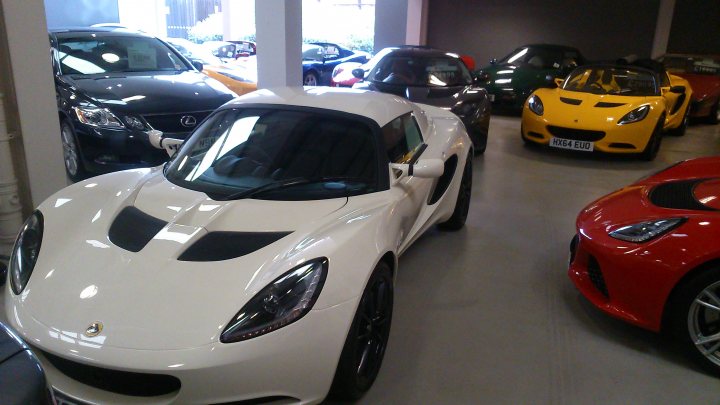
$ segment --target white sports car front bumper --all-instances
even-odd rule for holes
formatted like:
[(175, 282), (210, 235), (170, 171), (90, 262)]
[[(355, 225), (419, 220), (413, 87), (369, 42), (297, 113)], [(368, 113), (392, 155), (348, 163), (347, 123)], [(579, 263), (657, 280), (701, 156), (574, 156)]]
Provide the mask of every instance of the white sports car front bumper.
[[(97, 345), (84, 338), (58, 333), (29, 317), (21, 318), (22, 328), (17, 323), (17, 318), (11, 317), (11, 323), (35, 348), (53, 388), (68, 397), (91, 403), (196, 404), (220, 403), (267, 398), (284, 398), (290, 402), (307, 404), (320, 402), (328, 393), (345, 339), (358, 303), (358, 297), (326, 309), (312, 310), (302, 319), (279, 330), (250, 340), (230, 344), (216, 343), (194, 348), (164, 351), (138, 350)], [(132, 373), (159, 374), (175, 377), (180, 381), (180, 388), (159, 396), (131, 396), (96, 388), (69, 377), (49, 361), (46, 352), (80, 364), (76, 367), (84, 369), (83, 365)], [(175, 331), (157, 330), (171, 337)], [(218, 325), (218, 335), (226, 325)]]

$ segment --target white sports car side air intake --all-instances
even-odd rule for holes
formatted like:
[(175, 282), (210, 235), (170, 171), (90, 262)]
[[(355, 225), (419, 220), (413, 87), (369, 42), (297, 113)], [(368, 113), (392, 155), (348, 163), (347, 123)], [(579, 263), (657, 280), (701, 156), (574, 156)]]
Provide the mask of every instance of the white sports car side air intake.
[(317, 403), (329, 394), (344, 399), (358, 398), (370, 388), (379, 370), (389, 337), (397, 257), (430, 226), (437, 224), (450, 230), (462, 228), (469, 208), (472, 178), (471, 143), (461, 121), (449, 112), (380, 93), (322, 88), (287, 88), (254, 92), (230, 102), (206, 119), (165, 166), (113, 173), (72, 185), (43, 202), (22, 229), (12, 253), (5, 305), (9, 322), (34, 348), (44, 366), (57, 398), (67, 403), (223, 403), (248, 400)]

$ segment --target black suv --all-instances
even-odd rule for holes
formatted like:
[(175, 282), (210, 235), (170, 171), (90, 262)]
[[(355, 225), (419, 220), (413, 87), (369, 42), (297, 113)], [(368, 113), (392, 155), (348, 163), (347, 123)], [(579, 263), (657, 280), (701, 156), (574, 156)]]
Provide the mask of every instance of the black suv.
[(166, 137), (183, 139), (207, 116), (215, 109), (233, 98), (235, 94), (220, 83), (199, 72), (203, 66), (190, 62), (173, 48), (157, 38), (140, 33), (121, 29), (83, 28), (50, 32), (57, 101), (66, 171), (72, 180), (84, 179), (91, 173), (96, 174), (132, 168), (156, 166), (168, 158), (165, 152), (154, 148), (149, 144), (147, 132), (152, 129), (162, 131)]

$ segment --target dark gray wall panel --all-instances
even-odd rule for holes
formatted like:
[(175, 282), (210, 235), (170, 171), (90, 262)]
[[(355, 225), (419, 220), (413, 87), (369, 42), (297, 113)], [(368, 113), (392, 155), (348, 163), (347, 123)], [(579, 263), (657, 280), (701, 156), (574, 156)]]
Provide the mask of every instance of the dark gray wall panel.
[(119, 22), (119, 17), (118, 4), (117, 0), (44, 0), (48, 28), (65, 27), (87, 26), (98, 23), (115, 23)]
[(720, 0), (677, 0), (675, 6), (674, 13), (668, 45), (668, 52), (681, 53), (720, 54)]
[(660, 0), (547, 0), (534, 2), (523, 0), (430, 0), (428, 18), (428, 45), (468, 54), (476, 58), (478, 66), (486, 65), (491, 58), (499, 58), (521, 45), (532, 43), (555, 43), (578, 47), (586, 57), (596, 60), (610, 60), (626, 55), (650, 56)]

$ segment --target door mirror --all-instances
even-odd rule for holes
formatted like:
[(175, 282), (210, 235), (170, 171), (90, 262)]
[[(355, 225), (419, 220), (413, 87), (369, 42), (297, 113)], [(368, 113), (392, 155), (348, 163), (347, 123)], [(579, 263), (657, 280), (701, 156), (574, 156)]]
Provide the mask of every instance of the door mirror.
[(0, 255), (0, 286), (4, 286), (6, 282), (7, 278), (8, 267), (9, 257)]
[(554, 78), (554, 83), (558, 88), (562, 88), (563, 84), (565, 80), (562, 78)]
[(154, 147), (158, 149), (164, 149), (170, 157), (174, 156), (183, 142), (181, 139), (169, 138), (164, 137), (162, 132), (157, 130), (151, 130), (147, 132), (149, 143)]
[(356, 68), (351, 71), (352, 75), (356, 78), (360, 79), (364, 79), (365, 71), (361, 68)]
[(390, 166), (396, 173), (396, 181), (404, 177), (433, 178), (439, 178), (444, 172), (444, 162), (440, 159), (421, 159), (412, 164), (391, 163)]
[(202, 72), (204, 68), (204, 65), (201, 61), (197, 60), (192, 60), (191, 62), (194, 68), (195, 67), (198, 71)]
[(685, 93), (686, 89), (686, 87), (681, 85), (677, 85), (679, 86), (674, 86), (670, 88), (670, 92), (678, 94), (682, 94)]

